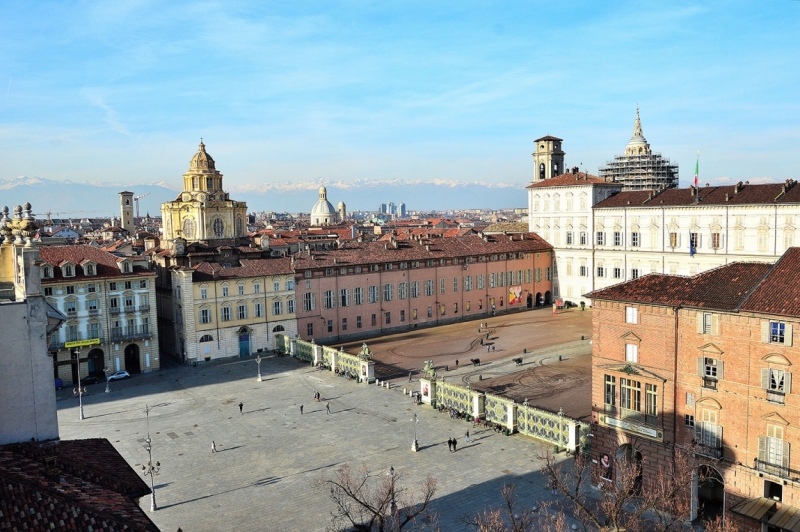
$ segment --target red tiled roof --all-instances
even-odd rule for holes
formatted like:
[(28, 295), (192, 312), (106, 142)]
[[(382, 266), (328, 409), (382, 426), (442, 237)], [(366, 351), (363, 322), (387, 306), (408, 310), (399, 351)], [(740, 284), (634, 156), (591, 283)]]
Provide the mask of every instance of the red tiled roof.
[(739, 310), (776, 315), (791, 316), (800, 316), (800, 247), (794, 247), (788, 249), (743, 304)]
[(46, 530), (51, 525), (60, 530), (153, 531), (159, 530), (136, 503), (138, 498), (150, 493), (148, 486), (105, 438), (51, 442), (32, 442), (0, 446), (0, 530)]
[(782, 204), (800, 203), (800, 184), (791, 180), (783, 183), (761, 184), (741, 184), (726, 186), (702, 187), (698, 189), (698, 201), (693, 194), (693, 188), (681, 188), (667, 189), (659, 193), (654, 193), (650, 191), (628, 191), (620, 192), (596, 204), (594, 208), (615, 208), (629, 206), (652, 207), (657, 208), (666, 206), (721, 205)]
[(577, 174), (567, 173), (548, 179), (534, 183), (525, 188), (538, 188), (558, 186), (577, 186), (589, 184), (610, 185), (620, 186), (620, 184), (607, 181), (599, 177), (583, 172), (578, 172)]
[(291, 258), (279, 257), (281, 258), (272, 258), (249, 260), (251, 259), (241, 259), (241, 266), (225, 268), (216, 263), (203, 262), (195, 267), (193, 275), (193, 280), (198, 281), (210, 281), (215, 279), (238, 278), (291, 274), (294, 272), (291, 265)]
[(364, 265), (389, 262), (464, 257), (513, 252), (543, 252), (552, 250), (552, 246), (533, 232), (506, 236), (499, 235), (487, 236), (487, 242), (479, 235), (469, 235), (457, 238), (443, 238), (420, 242), (410, 241), (396, 241), (397, 247), (388, 242), (350, 242), (336, 250), (316, 251), (295, 255), (295, 271), (340, 266), (345, 264)]
[(382, 241), (388, 241), (394, 238), (398, 240), (414, 240), (418, 237), (427, 238), (433, 237), (438, 238), (448, 238), (464, 236), (473, 232), (472, 228), (438, 228), (416, 227), (408, 227), (404, 228), (397, 228), (387, 233), (380, 236), (377, 240)]
[(41, 279), (43, 284), (90, 280), (117, 277), (148, 276), (155, 276), (155, 273), (139, 267), (133, 267), (130, 273), (122, 273), (116, 263), (121, 259), (105, 251), (89, 245), (75, 245), (73, 246), (45, 246), (39, 247), (40, 257), (43, 262), (54, 266), (59, 265), (67, 261), (73, 264), (80, 264), (86, 260), (90, 260), (97, 265), (96, 269), (97, 275), (91, 276), (85, 276), (82, 268), (75, 268), (75, 277), (63, 278), (60, 268), (54, 268), (54, 278)]
[(765, 263), (736, 262), (703, 272), (692, 277), (688, 277), (658, 274), (650, 274), (634, 280), (591, 292), (584, 296), (593, 299), (632, 302), (658, 305), (696, 307), (720, 310), (736, 310), (748, 295), (770, 269), (772, 265)]

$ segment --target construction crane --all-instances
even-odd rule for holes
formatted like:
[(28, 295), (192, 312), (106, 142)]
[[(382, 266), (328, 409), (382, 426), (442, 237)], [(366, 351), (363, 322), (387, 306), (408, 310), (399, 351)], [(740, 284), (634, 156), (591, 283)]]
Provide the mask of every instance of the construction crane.
[(139, 199), (143, 198), (147, 196), (151, 195), (151, 193), (148, 193), (133, 197), (133, 201), (135, 202), (135, 208), (136, 218), (138, 219), (140, 218), (139, 209)]

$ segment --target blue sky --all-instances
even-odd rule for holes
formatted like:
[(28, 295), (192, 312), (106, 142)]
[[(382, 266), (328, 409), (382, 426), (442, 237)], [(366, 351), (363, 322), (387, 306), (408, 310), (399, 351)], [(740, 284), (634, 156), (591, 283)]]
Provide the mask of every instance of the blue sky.
[(178, 188), (201, 135), (225, 176), (226, 188), (233, 191), (276, 186), (299, 186), (316, 181), (417, 180), (523, 184), (531, 179), (533, 140), (548, 133), (563, 138), (568, 166), (581, 164), (591, 172), (625, 148), (639, 103), (644, 132), (653, 149), (680, 164), (682, 185), (691, 182), (696, 151), (701, 150), (701, 182), (800, 178), (795, 159), (800, 141), (800, 1), (740, 2), (235, 2), (158, 2), (116, 0), (112, 2), (3, 2), (0, 6), (0, 181), (26, 175), (61, 180), (131, 183), (163, 182)]

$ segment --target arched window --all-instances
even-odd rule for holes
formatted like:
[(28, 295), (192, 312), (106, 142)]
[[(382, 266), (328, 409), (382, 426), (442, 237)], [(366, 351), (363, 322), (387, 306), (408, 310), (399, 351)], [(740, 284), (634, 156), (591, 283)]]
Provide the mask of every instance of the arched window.
[(94, 266), (91, 264), (87, 264), (86, 269), (86, 275), (94, 275)]
[(282, 332), (285, 330), (283, 326), (282, 325), (278, 325), (274, 327), (272, 331), (274, 333), (278, 332)]
[(201, 343), (214, 341), (211, 335), (206, 334), (201, 337), (199, 341)]
[(222, 237), (224, 232), (224, 224), (221, 218), (216, 218), (213, 223), (213, 231), (216, 237)]
[(243, 228), (243, 222), (241, 217), (240, 216), (237, 220), (237, 236), (242, 236), (244, 235)]
[(189, 217), (184, 219), (183, 226), (183, 237), (189, 239), (193, 239), (195, 236), (195, 223), (193, 218)]

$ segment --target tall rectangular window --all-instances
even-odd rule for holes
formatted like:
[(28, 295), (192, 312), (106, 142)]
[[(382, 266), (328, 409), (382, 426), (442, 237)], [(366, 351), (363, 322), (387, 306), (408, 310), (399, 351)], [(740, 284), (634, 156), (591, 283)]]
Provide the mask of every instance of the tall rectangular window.
[(621, 392), (620, 399), (620, 404), (621, 408), (634, 411), (641, 411), (641, 387), (639, 382), (631, 379), (621, 378), (620, 381)]
[(307, 334), (309, 337), (313, 337), (314, 334), (313, 323), (309, 322), (308, 324), (307, 322)]
[(604, 240), (605, 233), (601, 231), (597, 231), (599, 232), (596, 232), (596, 245), (604, 245), (604, 244), (605, 238)]
[(237, 316), (239, 320), (243, 320), (247, 319), (247, 306), (243, 304), (239, 304), (237, 308)]
[(621, 279), (622, 277), (622, 272), (621, 268), (617, 267), (616, 266), (613, 270), (613, 275), (615, 279)]
[(315, 310), (315, 302), (313, 293), (303, 293), (303, 310), (307, 312)]
[(440, 290), (439, 288), (440, 294), (445, 294), (446, 292), (446, 280), (443, 278), (441, 278), (439, 283), (440, 285)]
[(260, 287), (260, 283), (254, 283), (253, 287), (254, 291), (254, 294), (260, 294), (261, 292)]
[(613, 236), (614, 240), (614, 246), (621, 246), (622, 244), (622, 233), (619, 231), (615, 231)]
[(638, 268), (635, 268), (631, 269), (631, 279), (634, 280), (638, 278), (639, 276), (639, 270)]
[(785, 341), (785, 334), (786, 324), (781, 322), (769, 321), (769, 328), (770, 334), (769, 339), (770, 343), (779, 343), (783, 344)]
[(625, 344), (625, 360), (628, 362), (638, 363), (638, 344), (632, 344), (628, 343), (630, 344)]
[(340, 290), (340, 306), (342, 307), (346, 307), (350, 305), (350, 293), (349, 289), (345, 288), (341, 289)]
[(283, 306), (281, 300), (276, 300), (278, 301), (273, 301), (273, 307), (272, 312), (274, 316), (282, 315), (283, 311)]
[(458, 292), (459, 282), (459, 281), (458, 277), (454, 277), (453, 280), (453, 292)]
[(640, 233), (638, 232), (632, 232), (631, 235), (631, 247), (639, 247), (640, 245)]
[(432, 280), (426, 280), (425, 283), (425, 296), (433, 296), (434, 294), (434, 281)]
[(238, 291), (238, 295), (244, 295), (245, 291), (244, 286), (243, 284), (239, 284), (238, 286), (237, 284)]
[(344, 331), (348, 330), (347, 329), (347, 318), (345, 317), (343, 318), (342, 319), (341, 326), (341, 330)]
[(414, 281), (412, 282), (411, 283), (411, 298), (418, 298), (420, 295), (420, 288), (419, 281)]
[(287, 312), (291, 314), (295, 313), (295, 301), (294, 299), (290, 299), (288, 300), (287, 301)]
[(224, 321), (230, 321), (232, 318), (232, 313), (231, 308), (227, 306), (223, 306), (221, 309), (221, 320)]
[(200, 312), (200, 323), (203, 324), (209, 324), (211, 321), (211, 314), (210, 309), (201, 309)]
[(484, 290), (485, 288), (485, 278), (484, 274), (481, 274), (477, 275), (477, 289), (480, 290)]
[(373, 313), (372, 315), (371, 313), (371, 324), (374, 328), (377, 324), (377, 315)]
[(200, 291), (200, 298), (203, 299), (208, 299), (208, 292), (207, 288), (201, 288)]
[(398, 298), (402, 300), (407, 299), (408, 297), (408, 283), (402, 282), (398, 284)]
[(605, 375), (604, 399), (605, 407), (605, 411), (609, 412), (613, 412), (616, 408), (616, 377), (611, 375)]
[(378, 286), (376, 285), (371, 285), (370, 287), (369, 285), (368, 295), (368, 299), (369, 303), (376, 303), (378, 300)]
[(335, 307), (335, 292), (332, 290), (328, 290), (324, 292), (324, 308), (330, 309)]
[(362, 318), (361, 316), (357, 316), (356, 319), (356, 325), (357, 329), (363, 328), (362, 327)]
[(383, 300), (386, 301), (392, 301), (393, 299), (393, 285), (391, 284), (384, 284), (383, 289)]
[(670, 232), (672, 233), (669, 233), (669, 244), (671, 248), (675, 248), (678, 247), (678, 234), (674, 232)]
[(625, 319), (626, 323), (631, 324), (638, 324), (638, 308), (629, 306), (625, 308), (625, 314), (626, 318)]
[(645, 391), (645, 422), (652, 425), (657, 424), (658, 418), (657, 419), (658, 413), (657, 406), (658, 402), (657, 387), (655, 384), (646, 384)]
[(711, 245), (712, 249), (719, 249), (721, 246), (721, 242), (720, 233), (716, 232), (717, 233), (711, 233)]
[(261, 303), (257, 301), (254, 305), (254, 316), (257, 318), (263, 317), (263, 307)]
[(362, 305), (364, 301), (364, 294), (363, 287), (357, 287), (353, 289), (353, 296), (355, 305)]
[(573, 232), (571, 231), (567, 231), (566, 234), (566, 244), (568, 245), (572, 245), (573, 243)]

